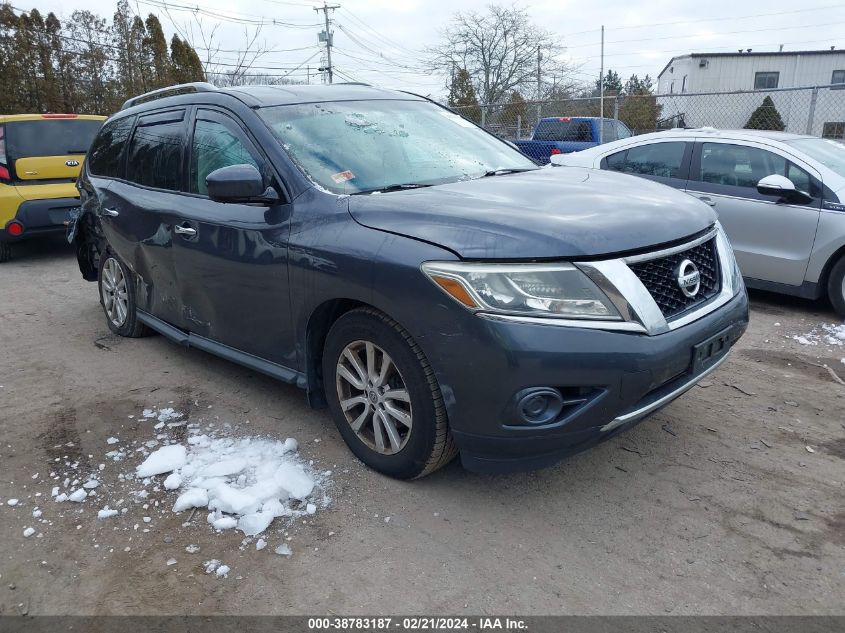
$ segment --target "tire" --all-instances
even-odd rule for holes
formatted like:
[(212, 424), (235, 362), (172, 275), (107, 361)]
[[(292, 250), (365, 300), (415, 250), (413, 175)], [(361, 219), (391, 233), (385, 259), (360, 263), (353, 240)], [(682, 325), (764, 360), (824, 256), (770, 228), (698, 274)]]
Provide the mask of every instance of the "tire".
[(0, 263), (8, 262), (11, 258), (11, 245), (7, 242), (0, 242)]
[(149, 335), (151, 331), (137, 319), (135, 287), (132, 274), (126, 266), (113, 254), (107, 251), (101, 259), (98, 277), (98, 286), (100, 299), (109, 329), (117, 335), (132, 338), (138, 338)]
[(839, 261), (832, 267), (828, 280), (828, 296), (836, 312), (840, 317), (845, 318), (845, 255), (839, 259)]
[[(369, 467), (388, 476), (400, 479), (411, 479), (425, 476), (447, 464), (458, 453), (448, 426), (448, 420), (441, 392), (433, 372), (421, 349), (397, 322), (378, 311), (370, 308), (358, 308), (343, 315), (331, 327), (324, 346), (322, 365), (325, 393), (333, 418), (343, 438), (354, 454)], [(368, 384), (363, 375), (376, 378)], [(356, 431), (353, 425), (357, 423), (361, 426)], [(352, 357), (358, 360), (357, 369)]]

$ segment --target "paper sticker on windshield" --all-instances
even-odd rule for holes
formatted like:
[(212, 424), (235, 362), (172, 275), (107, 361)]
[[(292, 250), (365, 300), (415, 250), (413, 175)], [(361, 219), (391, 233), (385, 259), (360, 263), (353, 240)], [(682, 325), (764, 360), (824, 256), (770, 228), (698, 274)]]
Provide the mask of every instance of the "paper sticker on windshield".
[(341, 184), (342, 183), (350, 180), (354, 178), (354, 174), (349, 170), (337, 173), (332, 176), (333, 181), (337, 184)]
[(440, 110), (441, 115), (452, 120), (463, 127), (467, 127), (470, 128), (475, 127), (472, 123), (468, 121), (459, 115), (445, 110)]

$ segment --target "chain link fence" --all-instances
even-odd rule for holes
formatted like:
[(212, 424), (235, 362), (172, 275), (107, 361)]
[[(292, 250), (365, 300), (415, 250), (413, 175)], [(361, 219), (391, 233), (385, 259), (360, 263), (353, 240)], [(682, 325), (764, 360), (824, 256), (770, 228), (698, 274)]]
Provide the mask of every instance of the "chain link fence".
[[(724, 129), (748, 128), (778, 130), (833, 139), (845, 140), (845, 84), (839, 85), (752, 91), (737, 91), (713, 93), (690, 93), (651, 95), (612, 95), (604, 97), (604, 118), (621, 121), (634, 135), (678, 127), (694, 128), (707, 126)], [(539, 120), (545, 117), (599, 117), (601, 112), (601, 98), (595, 97), (458, 107), (452, 109), (501, 137), (510, 140), (530, 139)], [(615, 126), (605, 126), (605, 141), (615, 140)], [(577, 137), (553, 140), (594, 141), (598, 139)], [(569, 134), (576, 136), (584, 133), (574, 127)]]

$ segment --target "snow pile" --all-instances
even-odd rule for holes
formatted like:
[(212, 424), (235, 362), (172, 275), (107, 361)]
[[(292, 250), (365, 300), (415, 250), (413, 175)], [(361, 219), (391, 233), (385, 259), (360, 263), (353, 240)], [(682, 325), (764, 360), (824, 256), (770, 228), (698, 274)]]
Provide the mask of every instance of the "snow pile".
[(808, 333), (801, 335), (795, 335), (790, 337), (802, 345), (809, 346), (815, 346), (820, 344), (825, 344), (833, 346), (845, 346), (845, 323), (840, 325), (832, 324), (822, 324)]
[(277, 517), (295, 518), (316, 513), (317, 506), (310, 497), (319, 483), (317, 476), (310, 472), (298, 457), (296, 441), (289, 438), (285, 442), (255, 437), (233, 438), (200, 434), (195, 428), (187, 440), (187, 446), (172, 443), (153, 452), (136, 468), (136, 476), (142, 479), (167, 474), (162, 487), (180, 493), (173, 506), (173, 512), (182, 512), (199, 508), (208, 508), (207, 522), (219, 531), (236, 528), (248, 536), (255, 536), (264, 532)]

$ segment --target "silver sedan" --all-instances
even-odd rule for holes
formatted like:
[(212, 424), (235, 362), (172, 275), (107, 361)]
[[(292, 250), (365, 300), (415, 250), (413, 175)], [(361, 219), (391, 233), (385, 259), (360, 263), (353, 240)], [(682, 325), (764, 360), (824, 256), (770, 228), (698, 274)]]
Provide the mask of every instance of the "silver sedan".
[(836, 311), (845, 317), (845, 145), (837, 141), (807, 136), (768, 131), (702, 128), (671, 130), (627, 138), (576, 153), (552, 156), (552, 164), (612, 170), (647, 178), (687, 192), (715, 209), (733, 245), (740, 268), (748, 286), (813, 299), (828, 296)]

